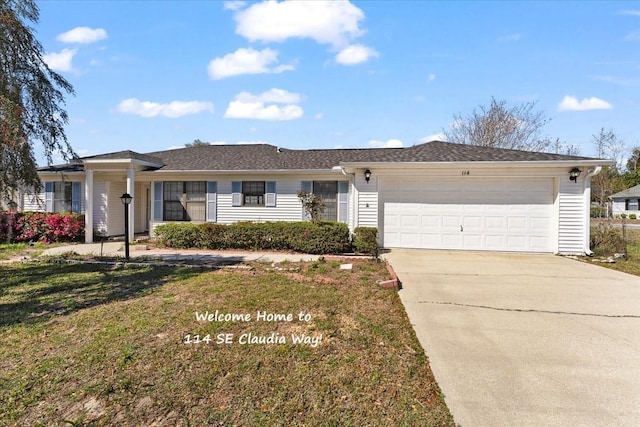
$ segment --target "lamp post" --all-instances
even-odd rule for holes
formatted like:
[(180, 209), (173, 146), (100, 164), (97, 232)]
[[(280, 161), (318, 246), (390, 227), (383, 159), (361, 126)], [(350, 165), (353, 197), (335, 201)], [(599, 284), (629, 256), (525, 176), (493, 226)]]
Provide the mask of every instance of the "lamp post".
[(124, 230), (125, 236), (125, 258), (128, 263), (129, 259), (129, 205), (131, 204), (133, 197), (127, 193), (125, 193), (121, 196), (121, 200), (124, 206), (124, 224), (125, 232)]

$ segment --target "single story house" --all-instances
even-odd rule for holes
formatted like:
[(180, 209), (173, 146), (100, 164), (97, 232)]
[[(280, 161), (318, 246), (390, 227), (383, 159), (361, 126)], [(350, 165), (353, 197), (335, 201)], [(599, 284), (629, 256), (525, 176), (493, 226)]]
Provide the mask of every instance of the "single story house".
[(609, 197), (612, 202), (612, 214), (617, 217), (621, 214), (634, 214), (640, 218), (640, 208), (639, 204), (640, 196), (640, 185), (637, 185), (612, 195)]
[(323, 218), (347, 223), (351, 230), (359, 226), (378, 227), (381, 245), (387, 248), (411, 248), (539, 252), (566, 254), (589, 254), (590, 179), (613, 161), (583, 157), (465, 145), (434, 141), (405, 148), (290, 150), (266, 144), (196, 146), (141, 154), (130, 150), (85, 157), (74, 163), (41, 168), (39, 172), (44, 185), (44, 193), (22, 195), (21, 208), (25, 210), (72, 211), (86, 214), (86, 242), (92, 242), (94, 230), (109, 236), (124, 234), (124, 211), (120, 196), (125, 192), (134, 197), (129, 214), (130, 233), (153, 233), (157, 225), (177, 221), (231, 223), (239, 221), (297, 221), (306, 219), (296, 192), (301, 190), (312, 191), (327, 205)]

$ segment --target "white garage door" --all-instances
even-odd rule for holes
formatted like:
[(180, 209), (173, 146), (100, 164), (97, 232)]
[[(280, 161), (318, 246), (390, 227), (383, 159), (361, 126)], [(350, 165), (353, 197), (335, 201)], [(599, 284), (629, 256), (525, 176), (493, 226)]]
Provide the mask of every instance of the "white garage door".
[(552, 252), (553, 179), (466, 179), (443, 180), (406, 179), (400, 180), (380, 180), (379, 189), (383, 212), (383, 245), (389, 248), (409, 248)]

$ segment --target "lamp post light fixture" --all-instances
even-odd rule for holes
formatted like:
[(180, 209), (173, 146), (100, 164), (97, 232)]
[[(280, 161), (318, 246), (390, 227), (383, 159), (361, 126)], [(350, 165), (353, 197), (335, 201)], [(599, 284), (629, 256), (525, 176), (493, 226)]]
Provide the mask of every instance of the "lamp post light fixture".
[(580, 175), (581, 174), (581, 170), (576, 167), (575, 167), (569, 171), (569, 176), (571, 181), (573, 181), (577, 183), (577, 179)]
[(367, 183), (370, 181), (371, 173), (372, 172), (368, 169), (366, 169), (364, 173), (365, 179)]
[(133, 197), (127, 193), (125, 193), (120, 197), (124, 207), (124, 225), (125, 231), (124, 229), (125, 237), (125, 258), (128, 263), (129, 259), (129, 205), (131, 204)]

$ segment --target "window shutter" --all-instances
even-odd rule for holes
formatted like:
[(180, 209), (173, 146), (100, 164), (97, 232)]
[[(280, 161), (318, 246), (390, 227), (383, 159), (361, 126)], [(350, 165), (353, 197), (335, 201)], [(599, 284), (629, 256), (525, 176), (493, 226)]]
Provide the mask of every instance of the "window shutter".
[(163, 182), (155, 181), (153, 184), (153, 210), (154, 208), (153, 219), (155, 221), (163, 221)]
[(242, 182), (240, 181), (233, 181), (232, 184), (232, 206), (242, 206)]
[(53, 212), (53, 203), (54, 183), (52, 182), (45, 182), (45, 211), (48, 212)]
[(276, 205), (276, 182), (271, 181), (267, 181), (265, 184), (265, 206), (270, 207), (275, 207)]
[(209, 181), (207, 184), (207, 194), (206, 198), (207, 202), (206, 213), (206, 222), (217, 222), (217, 182), (213, 182)]
[[(301, 191), (307, 193), (312, 193), (313, 187), (313, 182), (311, 181), (302, 181), (301, 186)], [(302, 219), (305, 220), (310, 220), (311, 218), (307, 213), (304, 208), (304, 206), (302, 206)]]
[(74, 213), (80, 213), (81, 211), (81, 183), (79, 182), (73, 182), (72, 185), (72, 190), (71, 211)]
[(338, 221), (344, 223), (348, 222), (348, 198), (349, 182), (345, 181), (338, 181)]

